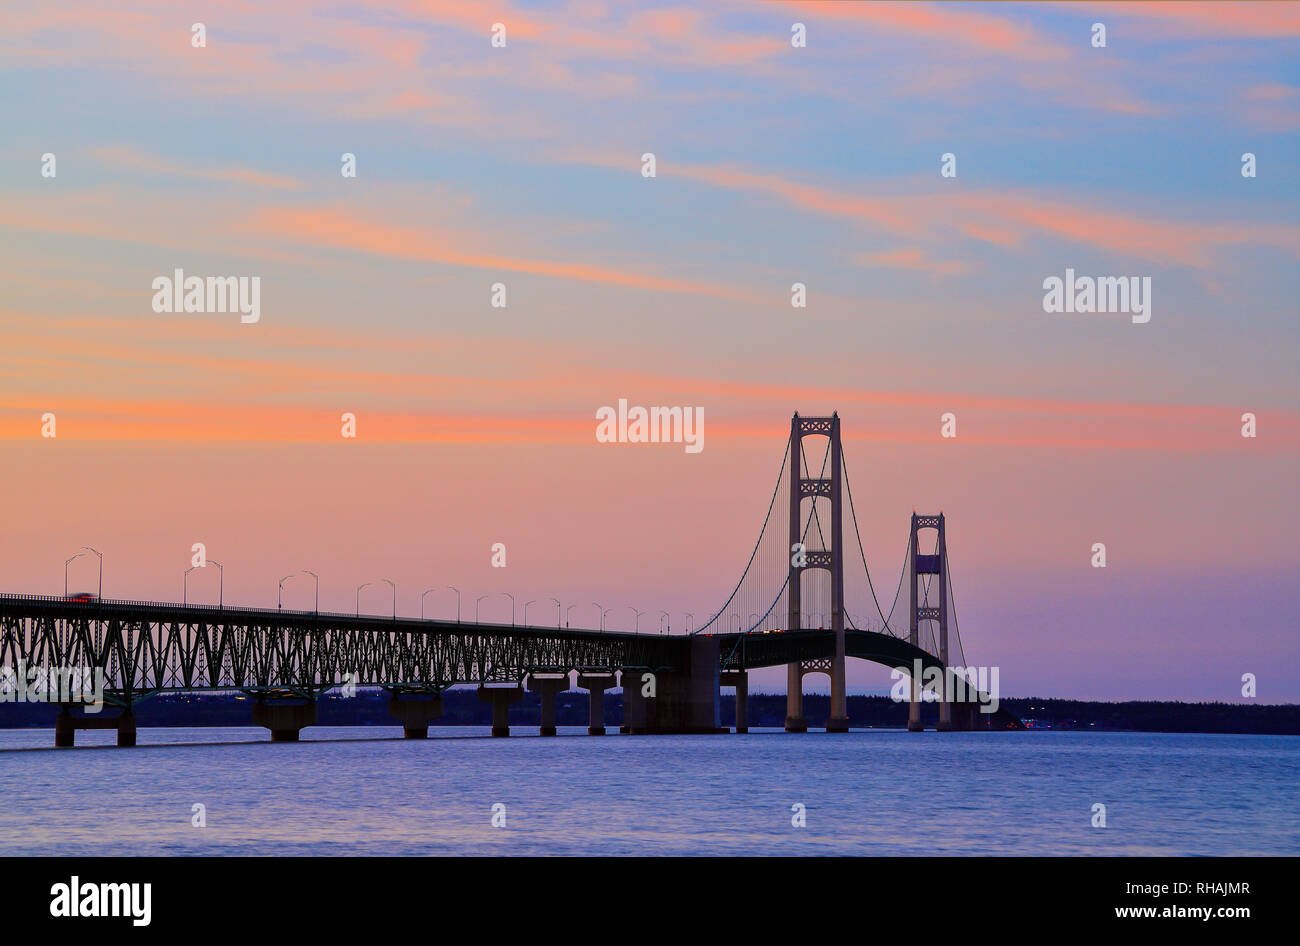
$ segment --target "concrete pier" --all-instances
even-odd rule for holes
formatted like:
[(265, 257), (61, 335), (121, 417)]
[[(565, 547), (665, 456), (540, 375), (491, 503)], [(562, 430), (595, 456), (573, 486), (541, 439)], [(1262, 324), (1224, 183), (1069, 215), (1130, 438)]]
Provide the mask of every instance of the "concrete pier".
[(556, 736), (556, 695), (569, 689), (570, 679), (567, 673), (562, 676), (544, 676), (537, 674), (530, 674), (527, 683), (527, 691), (539, 693), (540, 701), (540, 736)]
[(622, 701), (623, 721), (619, 729), (621, 734), (631, 734), (630, 719), (634, 716), (639, 719), (644, 719), (645, 707), (644, 709), (645, 698), (642, 694), (643, 681), (642, 676), (651, 672), (645, 668), (623, 668), (620, 673), (620, 683), (622, 690)]
[(590, 690), (589, 713), (589, 724), (588, 731), (589, 735), (603, 735), (607, 732), (604, 724), (603, 699), (605, 690), (618, 686), (614, 672), (587, 674), (579, 671), (577, 681), (578, 688)]
[(787, 693), (787, 713), (785, 721), (785, 731), (793, 733), (806, 733), (808, 728), (803, 712), (802, 669), (798, 663), (793, 663), (788, 666)]
[(404, 737), (408, 739), (423, 739), (428, 737), (428, 728), (431, 721), (441, 717), (443, 710), (441, 695), (395, 695), (390, 698), (388, 705), (389, 713), (403, 725)]
[(100, 714), (86, 715), (73, 715), (67, 707), (63, 707), (55, 721), (55, 747), (74, 747), (76, 730), (111, 729), (117, 730), (117, 746), (122, 747), (134, 747), (137, 743), (137, 734), (135, 717), (129, 708), (114, 716), (108, 716)]
[[(954, 705), (952, 700), (954, 684), (951, 673), (946, 668), (942, 677), (942, 690), (939, 706), (939, 720), (936, 728), (940, 731), (951, 731), (955, 728), (953, 714)], [(946, 643), (941, 639), (941, 659), (944, 659), (946, 666)]]
[(974, 702), (961, 702), (953, 705), (953, 713), (952, 728), (956, 731), (969, 731), (978, 728), (977, 723), (979, 715), (978, 704)]
[(272, 742), (286, 742), (299, 740), (300, 729), (317, 723), (317, 705), (314, 701), (283, 703), (270, 703), (259, 701), (253, 705), (252, 718), (253, 724), (270, 729)]
[(915, 674), (915, 665), (911, 668), (898, 668), (909, 674), (910, 682), (909, 690), (910, 694), (908, 723), (907, 727), (908, 731), (918, 732), (925, 730), (921, 715), (922, 701), (921, 697), (922, 689), (921, 681)]
[[(654, 672), (654, 698), (634, 699), (625, 703), (625, 717), (633, 734), (716, 733), (727, 731), (720, 727), (719, 672), (719, 644), (716, 637), (697, 636), (684, 643), (684, 666)], [(640, 671), (634, 675), (634, 683), (640, 681)], [(630, 691), (625, 684), (624, 695)]]
[(491, 734), (495, 737), (509, 737), (508, 714), (509, 703), (518, 702), (523, 698), (524, 691), (522, 686), (517, 684), (513, 686), (479, 686), (478, 691), (479, 699), (492, 704), (492, 711), (493, 721)]
[(730, 686), (735, 688), (735, 733), (740, 734), (748, 733), (747, 714), (747, 671), (724, 671), (720, 676), (720, 686)]

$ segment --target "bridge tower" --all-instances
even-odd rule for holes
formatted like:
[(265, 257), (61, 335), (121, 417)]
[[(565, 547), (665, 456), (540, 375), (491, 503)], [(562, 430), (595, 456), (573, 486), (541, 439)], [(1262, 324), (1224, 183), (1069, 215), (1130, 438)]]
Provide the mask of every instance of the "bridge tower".
[[(952, 726), (952, 695), (947, 670), (949, 666), (948, 639), (948, 585), (945, 522), (943, 512), (936, 515), (920, 515), (912, 513), (907, 562), (909, 593), (909, 643), (919, 647), (919, 626), (921, 621), (935, 621), (938, 625), (938, 656), (945, 669), (940, 706), (938, 730), (950, 730)], [(921, 682), (913, 674), (909, 712), (908, 730), (920, 732), (924, 728), (921, 717)], [(938, 584), (938, 605), (921, 600), (920, 582), (933, 575)], [(937, 533), (935, 554), (920, 553), (919, 534), (922, 529), (934, 529)]]
[[(802, 677), (808, 673), (827, 672), (831, 679), (831, 704), (827, 732), (848, 732), (845, 675), (844, 587), (842, 545), (842, 461), (839, 418), (837, 412), (828, 417), (802, 417), (796, 412), (792, 419), (790, 439), (790, 508), (789, 525), (790, 561), (788, 591), (789, 608), (787, 630), (801, 629), (801, 576), (808, 569), (824, 569), (831, 575), (831, 621), (835, 639), (835, 652), (831, 660), (797, 662), (788, 665), (787, 712), (785, 727), (788, 732), (807, 732), (807, 724), (803, 714)], [(805, 541), (801, 520), (803, 499), (830, 499), (831, 513), (829, 550), (805, 551), (802, 556), (796, 554), (796, 547)], [(809, 435), (829, 437), (831, 475), (827, 477), (805, 477), (802, 468), (802, 439)]]

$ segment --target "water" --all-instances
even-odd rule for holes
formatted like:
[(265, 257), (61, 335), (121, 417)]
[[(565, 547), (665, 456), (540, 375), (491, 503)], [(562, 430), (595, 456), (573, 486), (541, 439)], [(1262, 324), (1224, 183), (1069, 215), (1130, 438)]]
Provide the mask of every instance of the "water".
[[(877, 730), (838, 735), (754, 731), (749, 736), (588, 736), (579, 728), (545, 740), (518, 727), (510, 739), (491, 739), (485, 727), (433, 727), (428, 741), (405, 741), (388, 729), (311, 727), (297, 744), (272, 744), (260, 728), (140, 729), (137, 749), (116, 750), (113, 732), (77, 732), (78, 748), (54, 750), (52, 730), (0, 730), (0, 855), (296, 855), (615, 854), (914, 855), (920, 854), (1293, 855), (1300, 853), (1300, 737), (1047, 732), (915, 734)], [(1093, 804), (1106, 804), (1107, 828), (1091, 827)], [(191, 826), (193, 804), (206, 805), (207, 828)], [(506, 827), (492, 827), (492, 805), (505, 804)], [(791, 825), (795, 803), (806, 805), (806, 828)]]

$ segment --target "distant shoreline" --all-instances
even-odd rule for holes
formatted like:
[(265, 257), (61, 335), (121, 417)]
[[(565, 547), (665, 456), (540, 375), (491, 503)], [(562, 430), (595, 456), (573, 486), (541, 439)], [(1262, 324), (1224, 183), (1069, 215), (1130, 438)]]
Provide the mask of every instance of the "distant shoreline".
[[(1275, 735), (1300, 735), (1300, 704), (1189, 703), (1170, 701), (1085, 701), (1034, 697), (1002, 699), (1001, 705), (1025, 721), (1027, 729), (1087, 731)], [(139, 728), (251, 726), (251, 698), (237, 693), (164, 693), (137, 704), (135, 714)], [(398, 722), (388, 715), (386, 692), (362, 689), (355, 697), (344, 698), (332, 690), (319, 700), (317, 726), (398, 726)], [(907, 727), (907, 705), (883, 696), (848, 696), (849, 723), (854, 729)], [(490, 706), (479, 700), (472, 686), (445, 691), (442, 715), (432, 726), (490, 726)], [(0, 729), (53, 728), (58, 708), (41, 703), (0, 703)], [(749, 726), (759, 728), (783, 727), (787, 700), (784, 694), (750, 693), (748, 699)], [(588, 719), (588, 693), (574, 690), (556, 695), (556, 723), (561, 726), (586, 726)], [(510, 708), (510, 726), (526, 727), (540, 725), (540, 708), (536, 694), (528, 693)], [(824, 694), (804, 694), (804, 710), (810, 729), (821, 728), (829, 714), (829, 697)], [(616, 728), (622, 721), (621, 693), (609, 690), (605, 698), (605, 724)], [(720, 696), (720, 717), (723, 726), (734, 726), (734, 697), (728, 692)], [(937, 705), (923, 704), (923, 719), (930, 730), (937, 723)]]

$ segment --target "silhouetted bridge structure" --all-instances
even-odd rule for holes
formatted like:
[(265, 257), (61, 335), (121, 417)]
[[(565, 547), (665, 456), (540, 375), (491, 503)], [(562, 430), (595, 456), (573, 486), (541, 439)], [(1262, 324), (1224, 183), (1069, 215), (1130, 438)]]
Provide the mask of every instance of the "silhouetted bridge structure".
[[(0, 670), (10, 667), (16, 677), (35, 671), (51, 682), (76, 667), (102, 674), (102, 711), (87, 714), (80, 694), (56, 687), (45, 698), (60, 703), (55, 745), (73, 745), (76, 728), (116, 728), (119, 745), (135, 745), (134, 705), (161, 692), (242, 690), (253, 698), (253, 723), (267, 727), (276, 741), (297, 739), (300, 729), (316, 722), (316, 701), (327, 689), (380, 686), (390, 692), (389, 708), (411, 739), (426, 736), (429, 723), (441, 714), (441, 692), (454, 685), (475, 684), (493, 708), (493, 735), (508, 735), (508, 707), (528, 689), (541, 694), (542, 734), (555, 734), (555, 695), (570, 688), (570, 674), (591, 694), (589, 732), (603, 735), (603, 691), (622, 685), (625, 731), (636, 733), (719, 733), (719, 688), (736, 689), (736, 731), (746, 732), (747, 671), (781, 664), (789, 668), (787, 731), (803, 731), (802, 676), (826, 672), (833, 682), (829, 731), (846, 731), (844, 660), (849, 656), (905, 670), (912, 679), (910, 729), (919, 729), (922, 679), (914, 671), (931, 671), (939, 682), (940, 729), (1017, 728), (1020, 722), (1005, 712), (978, 712), (987, 695), (965, 687), (948, 662), (951, 604), (943, 517), (913, 516), (904, 571), (889, 618), (875, 604), (880, 630), (856, 626), (845, 602), (841, 531), (839, 419), (794, 417), (787, 455), (791, 543), (772, 541), (770, 525), (785, 476), (781, 476), (751, 560), (727, 603), (697, 633), (679, 636), (347, 614), (23, 595), (0, 595)], [(805, 478), (800, 473), (803, 435), (825, 434), (836, 468), (831, 477)], [(919, 553), (916, 535), (926, 527), (938, 530), (936, 552)], [(896, 631), (889, 619), (906, 600), (906, 634)], [(819, 591), (829, 591), (828, 611), (815, 612)], [(830, 506), (825, 530), (817, 504)], [(816, 574), (829, 579), (829, 589), (816, 588)], [(831, 627), (803, 628), (820, 618)], [(773, 597), (773, 575), (783, 578)]]

